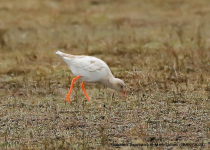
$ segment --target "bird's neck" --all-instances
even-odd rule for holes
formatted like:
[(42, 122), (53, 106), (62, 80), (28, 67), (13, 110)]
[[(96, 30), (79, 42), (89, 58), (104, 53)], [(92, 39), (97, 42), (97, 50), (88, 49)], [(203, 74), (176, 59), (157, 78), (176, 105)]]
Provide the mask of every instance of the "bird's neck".
[(102, 81), (102, 85), (103, 84), (108, 87), (112, 89), (114, 89), (114, 85), (115, 81), (116, 78), (113, 76), (109, 76), (111, 77), (107, 79), (109, 80), (106, 80)]

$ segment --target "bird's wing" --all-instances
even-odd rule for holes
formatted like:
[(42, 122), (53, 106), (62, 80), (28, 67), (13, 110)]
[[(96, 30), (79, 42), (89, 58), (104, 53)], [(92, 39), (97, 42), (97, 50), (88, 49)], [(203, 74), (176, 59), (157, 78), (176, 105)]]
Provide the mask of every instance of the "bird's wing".
[(72, 55), (60, 52), (61, 51), (57, 51), (56, 54), (60, 55), (64, 61), (68, 64), (69, 67), (73, 66), (77, 68), (91, 72), (100, 71), (105, 68), (109, 70), (109, 68), (105, 62), (95, 57), (90, 56), (78, 55)]
[(72, 58), (71, 65), (73, 65), (77, 67), (85, 70), (91, 72), (101, 71), (103, 68), (107, 68), (108, 67), (105, 62), (97, 58), (89, 56), (76, 56), (73, 60)]

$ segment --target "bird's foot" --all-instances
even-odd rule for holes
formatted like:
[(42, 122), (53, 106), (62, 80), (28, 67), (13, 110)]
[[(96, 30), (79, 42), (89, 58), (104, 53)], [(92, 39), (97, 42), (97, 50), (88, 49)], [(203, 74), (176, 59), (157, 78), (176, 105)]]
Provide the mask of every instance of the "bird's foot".
[(65, 99), (64, 102), (67, 101), (70, 103), (71, 101), (70, 100), (70, 96), (71, 95), (67, 94)]

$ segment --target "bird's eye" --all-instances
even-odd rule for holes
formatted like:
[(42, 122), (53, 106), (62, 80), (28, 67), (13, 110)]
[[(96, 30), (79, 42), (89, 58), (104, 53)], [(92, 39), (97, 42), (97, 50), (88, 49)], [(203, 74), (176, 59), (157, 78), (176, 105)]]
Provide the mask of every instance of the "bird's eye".
[(123, 85), (120, 85), (120, 88), (123, 89)]

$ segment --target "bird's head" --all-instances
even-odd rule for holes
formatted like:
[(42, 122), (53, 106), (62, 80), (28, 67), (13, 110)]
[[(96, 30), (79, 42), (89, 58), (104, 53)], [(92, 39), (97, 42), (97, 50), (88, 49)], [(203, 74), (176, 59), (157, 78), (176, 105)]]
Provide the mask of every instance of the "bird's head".
[(123, 92), (122, 93), (126, 98), (126, 93), (124, 91), (125, 84), (121, 79), (115, 78), (115, 83), (114, 81), (113, 89), (119, 92)]

